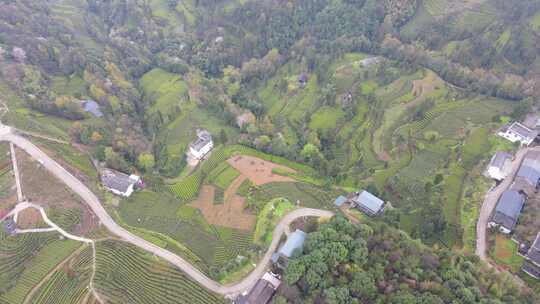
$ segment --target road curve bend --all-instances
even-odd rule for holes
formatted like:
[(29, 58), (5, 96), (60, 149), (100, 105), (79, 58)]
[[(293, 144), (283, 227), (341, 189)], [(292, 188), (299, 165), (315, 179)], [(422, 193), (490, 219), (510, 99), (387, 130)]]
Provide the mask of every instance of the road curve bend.
[(183, 271), (194, 280), (211, 291), (226, 296), (234, 296), (250, 289), (264, 273), (269, 262), (272, 254), (277, 248), (282, 234), (284, 234), (288, 226), (295, 220), (302, 217), (331, 217), (335, 213), (328, 211), (315, 209), (305, 208), (295, 210), (287, 214), (279, 223), (276, 227), (273, 233), (273, 239), (269, 249), (257, 266), (248, 276), (238, 283), (227, 285), (221, 285), (208, 277), (181, 257), (169, 251), (155, 245), (133, 234), (116, 223), (103, 207), (98, 198), (90, 189), (45, 153), (27, 139), (19, 135), (15, 134), (6, 127), (0, 126), (0, 141), (7, 141), (16, 145), (37, 160), (51, 173), (62, 181), (73, 191), (78, 194), (91, 209), (109, 231), (123, 240), (164, 259), (176, 266)]

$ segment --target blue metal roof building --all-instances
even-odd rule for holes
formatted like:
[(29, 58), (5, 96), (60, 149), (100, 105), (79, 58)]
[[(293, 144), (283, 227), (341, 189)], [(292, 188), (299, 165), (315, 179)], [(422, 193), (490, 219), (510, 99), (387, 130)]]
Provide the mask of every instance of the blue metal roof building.
[(297, 250), (301, 250), (303, 249), (303, 245), (306, 238), (306, 233), (298, 229), (288, 237), (286, 242), (281, 248), (278, 252), (280, 255), (288, 258), (292, 257), (293, 253)]
[(306, 238), (306, 233), (298, 229), (288, 236), (287, 240), (283, 246), (277, 252), (273, 254), (271, 259), (274, 264), (278, 267), (282, 269), (286, 268), (288, 263), (288, 259), (292, 257), (295, 252), (302, 252), (304, 243)]
[(103, 115), (103, 113), (101, 112), (99, 104), (98, 103), (92, 100), (87, 100), (83, 102), (83, 107), (84, 111), (92, 114), (93, 116), (98, 117), (102, 117)]
[(347, 198), (345, 196), (341, 195), (334, 201), (334, 203), (337, 207), (341, 207), (347, 200)]
[(366, 213), (371, 216), (376, 215), (381, 212), (384, 206), (384, 201), (372, 194), (364, 190), (359, 194), (353, 197), (352, 202), (359, 208)]

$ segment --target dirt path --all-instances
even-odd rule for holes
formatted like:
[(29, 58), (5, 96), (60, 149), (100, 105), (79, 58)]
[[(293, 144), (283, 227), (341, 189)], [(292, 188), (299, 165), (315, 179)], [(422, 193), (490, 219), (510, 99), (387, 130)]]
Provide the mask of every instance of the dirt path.
[(62, 261), (45, 276), (38, 284), (34, 286), (26, 296), (24, 300), (23, 304), (29, 304), (31, 301), (34, 295), (44, 283), (48, 281), (54, 274), (57, 271), (62, 267), (74, 257), (83, 251), (87, 246), (88, 245), (84, 244), (72, 253), (72, 254)]
[(224, 200), (226, 204), (227, 203), (236, 196), (237, 196), (237, 191), (242, 184), (247, 178), (247, 177), (241, 174), (241, 175), (237, 177), (225, 192), (224, 196)]
[(12, 165), (16, 184), (18, 201), (21, 202), (25, 199), (23, 197), (21, 185), (19, 172), (17, 164), (16, 156), (14, 147), (13, 143), (10, 143), (10, 152), (12, 160)]

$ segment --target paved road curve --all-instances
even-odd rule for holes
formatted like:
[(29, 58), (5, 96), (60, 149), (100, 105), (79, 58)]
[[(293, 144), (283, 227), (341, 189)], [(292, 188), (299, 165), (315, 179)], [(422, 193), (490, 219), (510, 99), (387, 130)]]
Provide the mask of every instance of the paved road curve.
[(332, 212), (322, 210), (303, 208), (305, 209), (298, 209), (286, 215), (277, 226), (274, 231), (272, 244), (256, 268), (244, 279), (240, 282), (235, 284), (223, 286), (209, 278), (184, 259), (133, 234), (116, 223), (109, 215), (103, 207), (96, 195), (81, 182), (46, 154), (24, 137), (14, 134), (8, 127), (0, 126), (0, 141), (9, 141), (25, 151), (34, 158), (38, 160), (44, 167), (63, 182), (84, 200), (108, 230), (125, 241), (154, 254), (166, 260), (179, 268), (196, 281), (208, 289), (216, 293), (226, 296), (233, 296), (250, 289), (264, 273), (269, 262), (272, 254), (277, 248), (281, 236), (286, 230), (290, 223), (296, 219), (302, 217), (330, 217), (334, 215)]
[(486, 195), (480, 211), (476, 229), (477, 230), (476, 253), (482, 260), (487, 261), (486, 250), (486, 234), (488, 221), (502, 193), (510, 187), (514, 180), (514, 178), (527, 152), (532, 150), (534, 148), (523, 148), (518, 151), (512, 163), (511, 173), (496, 187), (490, 190)]

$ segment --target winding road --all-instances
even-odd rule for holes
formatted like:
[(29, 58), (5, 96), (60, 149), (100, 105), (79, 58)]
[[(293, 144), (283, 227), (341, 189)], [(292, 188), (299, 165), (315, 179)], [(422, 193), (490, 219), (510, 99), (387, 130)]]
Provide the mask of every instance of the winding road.
[(92, 210), (102, 223), (109, 231), (123, 240), (164, 259), (177, 267), (183, 271), (194, 280), (211, 291), (225, 296), (232, 297), (250, 289), (264, 273), (270, 260), (272, 254), (277, 249), (281, 235), (287, 231), (289, 225), (295, 220), (302, 217), (330, 217), (335, 214), (329, 211), (305, 208), (295, 210), (286, 215), (279, 223), (276, 227), (273, 233), (273, 240), (268, 250), (257, 266), (248, 276), (238, 283), (227, 285), (221, 285), (208, 277), (181, 257), (169, 251), (155, 245), (133, 234), (116, 223), (103, 207), (98, 198), (90, 189), (36, 146), (27, 139), (15, 133), (11, 127), (0, 125), (0, 141), (6, 141), (16, 145), (41, 163), (45, 168), (69, 187), (74, 192), (79, 195)]

